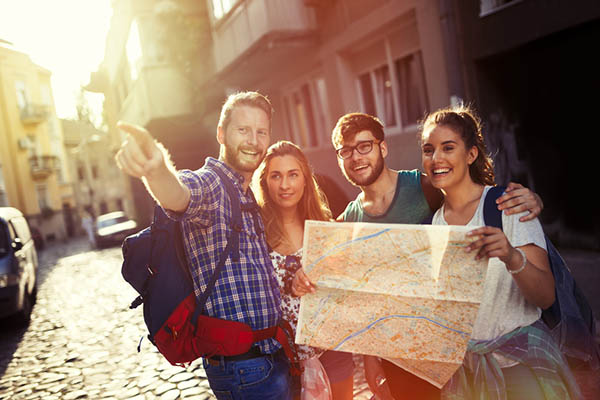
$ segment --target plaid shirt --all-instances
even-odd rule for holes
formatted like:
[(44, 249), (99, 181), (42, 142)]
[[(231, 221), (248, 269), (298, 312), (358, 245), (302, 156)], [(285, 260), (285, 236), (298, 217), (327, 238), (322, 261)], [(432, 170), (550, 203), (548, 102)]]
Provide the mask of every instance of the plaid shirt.
[[(209, 316), (246, 323), (254, 329), (262, 329), (277, 325), (281, 316), (281, 300), (278, 283), (269, 255), (262, 221), (259, 215), (242, 211), (243, 228), (239, 235), (240, 260), (234, 264), (229, 256), (212, 292), (206, 303), (206, 311)], [(191, 197), (187, 210), (182, 213), (176, 213), (165, 210), (171, 218), (182, 221), (186, 252), (192, 272), (195, 293), (198, 298), (206, 287), (213, 273), (219, 258), (225, 247), (231, 231), (231, 204), (225, 188), (217, 174), (211, 170), (217, 168), (225, 172), (239, 190), (240, 205), (255, 202), (254, 197), (250, 189), (245, 194), (242, 189), (243, 177), (221, 161), (208, 157), (203, 167), (197, 171), (183, 170), (178, 172), (179, 179), (190, 189)], [(257, 343), (262, 352), (268, 354), (272, 353), (280, 348), (280, 344), (272, 338)]]
[[(581, 391), (565, 359), (550, 334), (549, 330), (542, 321), (538, 320), (531, 325), (519, 328), (498, 338), (487, 341), (481, 341), (471, 340), (462, 366), (444, 387), (442, 393), (442, 399), (447, 400), (503, 400), (507, 399), (502, 370), (491, 353), (495, 352), (512, 359), (530, 368), (544, 394), (544, 399), (567, 400), (582, 399)], [(469, 374), (465, 373), (465, 368), (469, 370)]]

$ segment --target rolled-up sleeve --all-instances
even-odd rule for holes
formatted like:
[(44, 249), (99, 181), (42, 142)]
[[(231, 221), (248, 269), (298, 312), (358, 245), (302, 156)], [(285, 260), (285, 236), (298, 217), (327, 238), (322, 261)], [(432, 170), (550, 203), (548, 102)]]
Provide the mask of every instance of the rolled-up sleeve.
[(182, 183), (190, 190), (190, 199), (187, 209), (183, 212), (177, 212), (170, 210), (164, 210), (167, 215), (172, 219), (178, 221), (191, 221), (206, 226), (212, 221), (211, 216), (219, 206), (218, 193), (220, 184), (216, 174), (209, 170), (201, 169), (196, 171), (186, 170), (182, 170), (178, 171), (178, 176)]

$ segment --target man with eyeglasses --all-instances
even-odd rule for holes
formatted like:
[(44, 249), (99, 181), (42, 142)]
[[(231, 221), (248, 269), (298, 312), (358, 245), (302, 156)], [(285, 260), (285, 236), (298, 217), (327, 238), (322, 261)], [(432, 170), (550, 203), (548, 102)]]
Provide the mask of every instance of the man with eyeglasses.
[[(361, 113), (351, 113), (340, 117), (332, 133), (332, 142), (336, 150), (339, 167), (349, 182), (360, 188), (361, 192), (355, 200), (351, 201), (339, 217), (337, 221), (418, 224), (440, 207), (443, 199), (441, 192), (432, 186), (428, 176), (417, 170), (393, 170), (384, 164), (389, 151), (384, 135), (383, 124), (375, 117)], [(370, 356), (364, 356), (365, 374), (371, 390), (382, 399), (399, 398), (439, 399), (441, 391), (427, 382), (385, 360)], [(530, 214), (522, 218), (523, 221), (534, 218), (539, 215), (543, 207), (541, 200), (538, 195), (518, 184), (510, 183), (506, 194), (501, 197), (498, 207), (509, 214), (530, 210)], [(350, 353), (328, 352), (332, 359), (336, 359), (335, 365), (353, 365)], [(298, 295), (312, 290), (312, 284), (299, 278), (300, 288)], [(326, 369), (331, 368), (329, 363), (323, 362)]]

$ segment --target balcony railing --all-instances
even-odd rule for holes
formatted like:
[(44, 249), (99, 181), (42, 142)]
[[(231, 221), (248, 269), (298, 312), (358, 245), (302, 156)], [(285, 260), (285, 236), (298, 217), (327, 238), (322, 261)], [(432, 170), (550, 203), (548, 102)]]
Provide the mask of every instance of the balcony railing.
[(272, 70), (274, 58), (264, 52), (273, 53), (279, 61), (302, 53), (311, 42), (317, 31), (316, 17), (313, 9), (307, 6), (303, 0), (247, 0), (240, 3), (236, 10), (215, 23), (213, 30), (215, 63), (218, 74), (239, 61), (243, 61), (246, 75), (252, 70), (252, 65), (248, 66), (247, 63), (256, 64), (256, 69), (266, 73)]
[(58, 169), (59, 163), (58, 157), (54, 155), (43, 155), (39, 156), (33, 156), (29, 158), (30, 169), (33, 179), (44, 179), (51, 175), (54, 171)]
[(49, 115), (49, 111), (50, 109), (48, 105), (42, 104), (29, 103), (20, 109), (20, 115), (21, 121), (25, 124), (35, 124), (40, 123), (46, 121)]

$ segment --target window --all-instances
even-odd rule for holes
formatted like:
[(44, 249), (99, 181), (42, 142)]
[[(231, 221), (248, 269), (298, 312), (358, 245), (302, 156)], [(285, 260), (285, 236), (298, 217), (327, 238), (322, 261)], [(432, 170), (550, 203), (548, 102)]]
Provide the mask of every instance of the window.
[(386, 128), (403, 127), (414, 125), (424, 114), (428, 108), (427, 94), (422, 62), (421, 53), (417, 51), (406, 56), (398, 58), (360, 74), (357, 78), (362, 110), (365, 113), (376, 116), (381, 120)]
[(94, 163), (91, 167), (91, 172), (93, 180), (94, 179), (98, 179), (99, 177), (99, 169), (97, 165), (95, 164)]
[(428, 108), (428, 104), (425, 80), (423, 69), (421, 54), (418, 52), (396, 60), (394, 63), (399, 88), (398, 93), (398, 97), (400, 108), (400, 114), (402, 118), (402, 125), (405, 126), (416, 124), (419, 119), (423, 117)]
[(85, 170), (83, 165), (79, 165), (77, 166), (77, 170), (78, 180), (81, 181), (85, 181)]
[(323, 78), (318, 77), (303, 82), (290, 90), (283, 96), (284, 109), (287, 129), (290, 140), (303, 148), (317, 147), (324, 143), (329, 124), (327, 120), (328, 110), (325, 82)]
[(226, 15), (240, 0), (211, 0), (212, 5), (213, 15), (215, 19), (219, 19)]
[(48, 193), (46, 185), (40, 184), (36, 186), (36, 191), (38, 200), (38, 204), (41, 211), (45, 210), (50, 209), (48, 198)]
[(129, 66), (130, 77), (132, 82), (137, 80), (142, 65), (142, 61), (143, 56), (141, 44), (140, 39), (138, 23), (134, 20), (131, 25), (128, 39), (126, 45), (126, 53), (127, 59)]
[(17, 104), (20, 110), (22, 110), (26, 108), (29, 103), (29, 99), (28, 94), (26, 88), (25, 82), (16, 79), (15, 84), (17, 99)]

